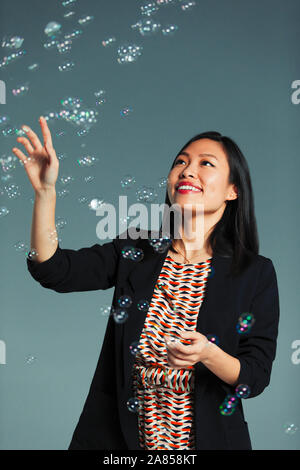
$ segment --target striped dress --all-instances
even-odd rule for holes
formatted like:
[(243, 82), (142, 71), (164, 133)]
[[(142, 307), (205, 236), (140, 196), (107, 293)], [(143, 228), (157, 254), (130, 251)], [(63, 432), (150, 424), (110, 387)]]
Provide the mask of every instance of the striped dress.
[[(142, 449), (172, 450), (195, 449), (193, 413), (194, 365), (181, 369), (174, 369), (168, 365), (168, 359), (166, 345), (164, 338), (166, 334), (177, 339), (181, 331), (195, 331), (199, 312), (204, 296), (207, 278), (210, 272), (211, 258), (203, 262), (195, 264), (180, 264), (167, 255), (156, 284), (139, 341), (132, 372), (134, 396), (138, 399), (138, 411), (139, 443)], [(190, 340), (181, 340), (182, 343), (190, 344)]]

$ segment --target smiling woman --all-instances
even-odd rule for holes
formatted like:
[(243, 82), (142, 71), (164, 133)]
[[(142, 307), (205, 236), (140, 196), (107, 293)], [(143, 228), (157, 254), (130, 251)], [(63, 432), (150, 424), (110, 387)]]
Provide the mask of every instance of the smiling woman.
[[(170, 211), (171, 245), (164, 251), (153, 250), (149, 231), (139, 230), (141, 237), (133, 237), (130, 228), (107, 243), (73, 250), (60, 247), (57, 237), (53, 240), (49, 236), (55, 229), (56, 180), (59, 166), (47, 124), (41, 119), (44, 146), (30, 128), (25, 129), (27, 138), (19, 138), (29, 156), (19, 150), (13, 149), (22, 162), (36, 194), (33, 216), (31, 247), (37, 247), (38, 255), (27, 257), (27, 265), (32, 277), (44, 287), (62, 293), (114, 288), (111, 313), (108, 320), (100, 355), (85, 404), (72, 437), (68, 450), (145, 450), (149, 449), (174, 450), (192, 449), (207, 450), (251, 449), (250, 437), (241, 402), (235, 397), (235, 410), (224, 405), (237, 391), (247, 388), (247, 399), (259, 395), (269, 383), (276, 350), (279, 316), (279, 301), (276, 273), (271, 260), (259, 254), (250, 175), (245, 158), (238, 147), (231, 139), (216, 132), (208, 132), (195, 136), (178, 153), (169, 172), (165, 202), (167, 207), (175, 203), (184, 214), (180, 238), (174, 238), (174, 212)], [(203, 222), (201, 230), (204, 237), (197, 244), (188, 237), (199, 217)], [(137, 261), (122, 256), (129, 245), (142, 250), (143, 257)], [(115, 313), (124, 297), (130, 300), (123, 322)], [(254, 321), (251, 329), (239, 324), (245, 311)], [(173, 338), (177, 344), (169, 344), (168, 338)]]

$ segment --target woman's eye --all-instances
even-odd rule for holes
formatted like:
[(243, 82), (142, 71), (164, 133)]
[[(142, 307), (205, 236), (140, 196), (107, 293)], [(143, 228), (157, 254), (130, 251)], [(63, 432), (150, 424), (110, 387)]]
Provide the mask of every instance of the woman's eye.
[(213, 166), (215, 165), (210, 164), (212, 163), (208, 161), (204, 161), (201, 163), (208, 163)]
[[(181, 159), (178, 159), (175, 163), (176, 166), (179, 162), (184, 162), (185, 164), (185, 161)], [(208, 163), (212, 166), (214, 166), (214, 165), (210, 163), (212, 162), (207, 161), (203, 161), (200, 163)]]

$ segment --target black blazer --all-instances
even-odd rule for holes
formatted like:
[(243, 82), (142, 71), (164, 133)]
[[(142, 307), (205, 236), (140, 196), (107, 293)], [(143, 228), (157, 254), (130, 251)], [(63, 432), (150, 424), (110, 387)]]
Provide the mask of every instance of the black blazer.
[[(76, 250), (58, 248), (52, 257), (40, 264), (27, 258), (27, 267), (33, 278), (46, 288), (62, 293), (114, 288), (112, 306), (118, 307), (117, 300), (121, 295), (129, 294), (134, 301), (128, 311), (128, 319), (119, 325), (109, 316), (100, 355), (85, 404), (68, 449), (78, 449), (115, 450), (119, 449), (140, 450), (138, 435), (138, 415), (128, 410), (126, 401), (133, 396), (132, 381), (132, 368), (135, 358), (128, 348), (133, 341), (138, 341), (147, 315), (137, 309), (137, 302), (142, 299), (151, 300), (155, 285), (168, 251), (156, 253), (145, 238), (131, 239), (128, 229), (110, 242)], [(214, 254), (211, 261), (213, 270), (207, 281), (205, 295), (198, 316), (196, 330), (205, 335), (214, 333), (220, 339), (219, 348), (240, 360), (241, 368), (237, 384), (247, 384), (251, 391), (248, 399), (260, 395), (270, 381), (272, 365), (276, 353), (279, 317), (279, 299), (276, 273), (271, 259), (259, 255), (255, 256), (250, 266), (239, 276), (233, 278), (229, 273), (231, 258)], [(231, 416), (222, 416), (218, 409), (227, 394), (234, 394), (235, 387), (226, 384), (200, 362), (195, 365), (194, 414), (196, 450), (207, 450), (252, 449), (247, 422), (244, 417), (242, 399), (238, 400), (237, 408)], [(239, 316), (250, 311), (256, 319), (249, 333), (239, 334), (236, 329)], [(140, 261), (125, 259), (121, 252), (126, 245), (137, 246), (143, 249), (144, 258)]]

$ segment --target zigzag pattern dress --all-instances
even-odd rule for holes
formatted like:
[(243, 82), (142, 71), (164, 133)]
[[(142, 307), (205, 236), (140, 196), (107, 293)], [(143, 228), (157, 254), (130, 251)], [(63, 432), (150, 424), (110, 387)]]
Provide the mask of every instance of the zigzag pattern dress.
[[(142, 449), (167, 450), (195, 449), (195, 443), (193, 413), (194, 365), (183, 369), (174, 369), (169, 366), (165, 338), (166, 334), (177, 339), (181, 331), (195, 331), (196, 327), (198, 314), (204, 297), (206, 282), (211, 270), (211, 258), (203, 262), (195, 264), (180, 264), (167, 255), (156, 284), (145, 320), (132, 370), (134, 396), (138, 399), (138, 411), (139, 444)], [(181, 340), (182, 343), (190, 344), (190, 340)]]

